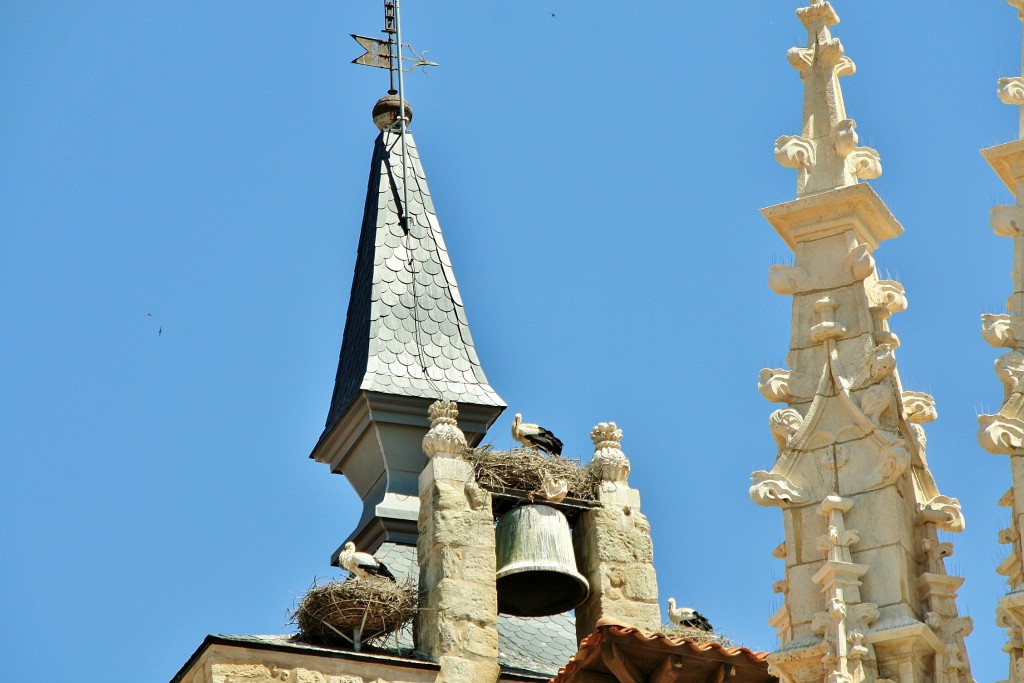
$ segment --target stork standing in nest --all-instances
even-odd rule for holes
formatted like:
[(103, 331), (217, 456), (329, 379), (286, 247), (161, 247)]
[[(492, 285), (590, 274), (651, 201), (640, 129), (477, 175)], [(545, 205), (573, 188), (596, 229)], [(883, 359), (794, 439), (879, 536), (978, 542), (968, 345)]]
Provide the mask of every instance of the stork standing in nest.
[(395, 578), (385, 565), (369, 553), (356, 551), (355, 543), (346, 542), (338, 559), (339, 566), (347, 570), (355, 577), (359, 579), (375, 576), (386, 578), (394, 582)]
[(564, 444), (548, 430), (536, 424), (523, 423), (521, 414), (517, 413), (514, 417), (512, 425), (512, 437), (526, 448), (532, 448), (541, 450), (551, 455), (560, 456)]
[(675, 598), (668, 598), (668, 612), (669, 620), (674, 624), (678, 626), (698, 629), (709, 632), (713, 631), (713, 628), (708, 620), (702, 615), (694, 609), (687, 607), (677, 607)]

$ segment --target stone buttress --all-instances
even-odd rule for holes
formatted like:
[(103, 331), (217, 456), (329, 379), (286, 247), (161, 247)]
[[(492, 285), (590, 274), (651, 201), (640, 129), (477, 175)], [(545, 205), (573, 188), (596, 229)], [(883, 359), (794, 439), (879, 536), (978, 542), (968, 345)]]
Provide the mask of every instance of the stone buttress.
[[(982, 154), (1015, 197), (1015, 205), (993, 207), (990, 222), (996, 235), (1013, 239), (1012, 293), (1008, 300), (1006, 313), (982, 315), (982, 336), (990, 345), (1006, 351), (995, 360), (995, 370), (1004, 388), (1003, 403), (996, 414), (979, 416), (979, 442), (989, 453), (1010, 455), (1012, 485), (998, 503), (1011, 509), (1011, 524), (999, 533), (999, 542), (1008, 546), (1010, 552), (996, 570), (1006, 578), (1009, 591), (999, 602), (996, 621), (1007, 630), (1008, 641), (1004, 649), (1010, 657), (1009, 682), (1018, 683), (1024, 682), (1024, 571), (1022, 567), (1021, 533), (1024, 527), (1024, 457), (1024, 411), (1024, 260), (1024, 77), (1000, 78), (997, 93), (1001, 101), (1021, 108), (1018, 140), (984, 150)], [(1024, 21), (1024, 0), (1009, 0), (1020, 18)]]
[(754, 473), (750, 495), (757, 504), (782, 508), (786, 538), (774, 554), (785, 561), (785, 578), (774, 585), (783, 604), (769, 622), (778, 629), (779, 647), (768, 657), (774, 673), (786, 683), (828, 682), (969, 683), (972, 679), (963, 640), (973, 627), (969, 618), (959, 616), (954, 598), (963, 579), (947, 575), (944, 563), (953, 546), (939, 539), (939, 531), (960, 532), (965, 525), (958, 502), (940, 493), (926, 463), (924, 424), (938, 417), (932, 396), (903, 389), (895, 364), (899, 340), (889, 327), (889, 317), (908, 306), (902, 285), (879, 277), (873, 255), (881, 242), (898, 236), (904, 230), (871, 187), (858, 181), (879, 177), (882, 168), (876, 150), (859, 146), (855, 122), (847, 117), (838, 78), (853, 74), (856, 67), (830, 29), (840, 21), (830, 3), (816, 0), (796, 12), (808, 32), (808, 44), (787, 53), (804, 84), (803, 132), (776, 140), (775, 156), (782, 165), (798, 169), (797, 199), (761, 211), (795, 253), (793, 265), (772, 266), (768, 283), (776, 293), (793, 297), (789, 368), (761, 370), (759, 388), (768, 400), (786, 405), (770, 415), (769, 428), (778, 448), (773, 468)]

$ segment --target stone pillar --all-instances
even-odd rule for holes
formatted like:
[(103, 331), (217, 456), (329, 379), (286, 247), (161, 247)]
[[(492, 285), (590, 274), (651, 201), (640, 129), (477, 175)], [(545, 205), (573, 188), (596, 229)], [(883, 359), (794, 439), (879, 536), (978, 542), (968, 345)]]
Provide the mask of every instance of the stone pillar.
[(621, 448), (622, 431), (613, 423), (601, 423), (592, 430), (591, 437), (595, 445), (595, 455), (590, 465), (600, 476), (598, 499), (602, 506), (581, 513), (574, 532), (574, 543), (578, 569), (590, 582), (590, 594), (586, 602), (576, 608), (577, 639), (581, 640), (595, 630), (597, 621), (603, 617), (610, 617), (634, 626), (650, 630), (660, 630), (661, 622), (656, 576), (653, 564), (653, 548), (648, 520), (640, 511), (639, 491), (629, 487), (627, 481), (630, 465)]
[(420, 603), (416, 621), (416, 650), (440, 662), (441, 670), (438, 680), (444, 683), (493, 683), (499, 679), (495, 550), (491, 495), (476, 484), (471, 464), (462, 458), (467, 441), (456, 423), (457, 405), (448, 401), (437, 401), (429, 409), (432, 427), (423, 440), (423, 450), (430, 459), (419, 479), (420, 512), (417, 551), (420, 569)]

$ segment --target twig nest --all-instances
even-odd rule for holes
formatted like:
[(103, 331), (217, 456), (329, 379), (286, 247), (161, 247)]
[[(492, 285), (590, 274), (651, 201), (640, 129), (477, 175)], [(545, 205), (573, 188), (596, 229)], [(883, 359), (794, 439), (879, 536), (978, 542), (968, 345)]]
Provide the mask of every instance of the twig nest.
[(545, 498), (545, 481), (558, 482), (559, 486), (564, 485), (569, 497), (585, 500), (595, 500), (597, 479), (594, 472), (577, 461), (559, 456), (545, 456), (533, 449), (516, 449), (509, 451), (500, 451), (487, 446), (467, 450), (463, 457), (473, 465), (476, 479), (481, 486), (497, 489), (507, 489), (539, 494), (540, 498)]
[(364, 642), (396, 631), (412, 619), (416, 605), (416, 592), (412, 584), (400, 584), (379, 576), (360, 579), (351, 578), (320, 585), (314, 584), (291, 615), (291, 621), (299, 628), (301, 640), (332, 645), (351, 646), (358, 640)]
[(686, 638), (701, 643), (711, 643), (720, 645), (724, 647), (733, 647), (735, 644), (727, 637), (715, 631), (708, 631), (698, 628), (673, 624), (666, 624), (662, 626), (661, 633), (666, 636), (671, 637), (679, 637)]

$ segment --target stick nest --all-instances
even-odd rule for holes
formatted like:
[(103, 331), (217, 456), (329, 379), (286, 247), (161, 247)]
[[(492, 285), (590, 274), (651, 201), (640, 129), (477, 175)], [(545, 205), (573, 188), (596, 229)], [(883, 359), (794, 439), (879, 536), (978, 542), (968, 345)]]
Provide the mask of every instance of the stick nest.
[(698, 628), (672, 624), (666, 624), (662, 626), (661, 633), (669, 637), (679, 637), (686, 638), (701, 643), (711, 643), (720, 645), (724, 647), (734, 647), (735, 645), (729, 638), (715, 631), (708, 631)]
[(592, 469), (584, 466), (577, 460), (552, 455), (547, 457), (534, 449), (516, 449), (509, 451), (496, 450), (489, 445), (465, 451), (464, 458), (473, 465), (477, 482), (486, 488), (524, 491), (531, 494), (540, 493), (545, 476), (557, 480), (564, 480), (567, 484), (569, 497), (591, 501), (597, 499), (597, 488), (599, 478)]
[(298, 607), (290, 615), (290, 622), (299, 628), (299, 637), (302, 641), (331, 645), (350, 646), (356, 638), (355, 632), (361, 628), (360, 639), (363, 643), (398, 630), (412, 619), (416, 606), (416, 589), (411, 583), (400, 584), (382, 577), (350, 578), (343, 581), (335, 581), (321, 585), (314, 584), (301, 600)]

